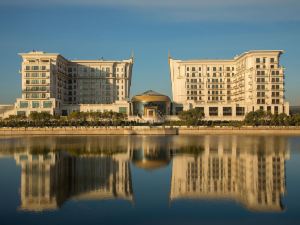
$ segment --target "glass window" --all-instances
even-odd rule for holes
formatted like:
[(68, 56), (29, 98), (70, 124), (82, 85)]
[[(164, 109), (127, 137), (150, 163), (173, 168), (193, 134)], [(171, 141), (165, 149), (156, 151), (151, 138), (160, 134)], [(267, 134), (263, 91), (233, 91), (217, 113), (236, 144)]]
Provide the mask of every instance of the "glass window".
[(26, 101), (20, 101), (20, 108), (28, 108), (28, 102)]
[(32, 104), (32, 108), (39, 108), (39, 102), (37, 101), (33, 101)]
[(232, 108), (230, 107), (223, 107), (223, 116), (232, 116)]
[(44, 101), (43, 104), (43, 108), (51, 108), (52, 106), (52, 102), (50, 101)]
[(17, 111), (17, 115), (20, 115), (25, 116), (26, 114), (26, 112), (24, 111)]
[(241, 116), (245, 115), (245, 108), (243, 107), (236, 107), (236, 114), (237, 116)]
[(209, 107), (209, 115), (212, 116), (218, 116), (218, 107)]
[(127, 112), (127, 107), (119, 107), (119, 113), (123, 113), (126, 114)]

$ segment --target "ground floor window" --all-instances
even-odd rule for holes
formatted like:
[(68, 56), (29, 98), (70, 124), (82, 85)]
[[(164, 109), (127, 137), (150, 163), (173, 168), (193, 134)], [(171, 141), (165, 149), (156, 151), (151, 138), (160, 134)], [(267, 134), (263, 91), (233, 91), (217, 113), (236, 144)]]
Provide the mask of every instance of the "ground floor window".
[(26, 115), (26, 112), (24, 111), (17, 111), (17, 115), (24, 116)]
[(28, 102), (26, 101), (20, 101), (20, 108), (28, 108)]
[(119, 107), (119, 113), (122, 113), (127, 114), (127, 107)]
[(232, 107), (223, 107), (223, 116), (232, 116)]
[(176, 107), (175, 110), (175, 114), (178, 115), (179, 113), (183, 111), (183, 107)]
[(236, 107), (236, 114), (237, 116), (241, 116), (245, 115), (245, 108), (243, 107)]
[(62, 116), (67, 116), (68, 115), (68, 111), (66, 110), (62, 110)]
[(50, 101), (44, 101), (43, 104), (43, 108), (51, 108), (52, 106), (52, 102)]
[(33, 101), (32, 104), (32, 108), (39, 108), (39, 104), (40, 106), (39, 102), (35, 101)]
[(212, 116), (218, 116), (218, 107), (209, 107), (209, 115)]
[(274, 106), (274, 113), (277, 114), (278, 114), (278, 106)]

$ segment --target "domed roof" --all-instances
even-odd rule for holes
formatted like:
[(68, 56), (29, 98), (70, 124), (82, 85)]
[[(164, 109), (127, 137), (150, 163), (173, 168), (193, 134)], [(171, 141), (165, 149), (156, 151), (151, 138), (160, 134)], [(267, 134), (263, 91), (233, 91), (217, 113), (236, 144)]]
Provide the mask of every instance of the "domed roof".
[(147, 170), (153, 170), (167, 166), (169, 163), (169, 161), (167, 160), (140, 160), (136, 161), (133, 161), (133, 163), (136, 167)]
[(132, 97), (132, 101), (163, 101), (169, 102), (171, 101), (169, 97), (165, 95), (159, 93), (152, 90), (148, 90), (140, 94), (138, 94)]

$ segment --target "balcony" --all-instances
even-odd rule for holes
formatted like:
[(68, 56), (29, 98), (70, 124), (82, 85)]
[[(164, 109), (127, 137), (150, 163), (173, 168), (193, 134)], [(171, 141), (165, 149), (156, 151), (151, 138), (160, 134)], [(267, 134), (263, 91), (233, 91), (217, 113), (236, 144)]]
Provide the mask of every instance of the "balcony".
[(50, 92), (50, 89), (42, 90), (36, 90), (32, 89), (28, 90), (29, 89), (23, 89), (22, 92), (25, 93), (31, 93), (29, 92), (38, 93), (38, 92), (45, 93)]

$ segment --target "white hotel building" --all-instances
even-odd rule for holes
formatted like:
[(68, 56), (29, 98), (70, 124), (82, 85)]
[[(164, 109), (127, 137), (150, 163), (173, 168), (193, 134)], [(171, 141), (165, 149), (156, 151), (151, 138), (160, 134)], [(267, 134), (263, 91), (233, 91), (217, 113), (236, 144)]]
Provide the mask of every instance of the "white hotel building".
[(215, 120), (242, 120), (246, 113), (260, 109), (274, 113), (284, 113), (289, 114), (289, 103), (285, 101), (284, 77), (284, 69), (279, 63), (282, 50), (255, 50), (246, 52), (231, 59), (223, 60), (177, 60), (169, 57), (170, 74), (171, 78), (173, 99), (173, 113), (177, 114), (180, 110), (186, 110), (197, 107), (203, 111), (206, 119)]
[(23, 58), (20, 74), (22, 75), (22, 97), (18, 99), (15, 104), (14, 114), (23, 114), (28, 116), (31, 112), (35, 111), (40, 112), (45, 111), (51, 114), (66, 115), (74, 111), (113, 111), (129, 113), (129, 101), (133, 62), (133, 56), (129, 59), (120, 61), (101, 60), (68, 60), (59, 54), (36, 51), (18, 54)]

